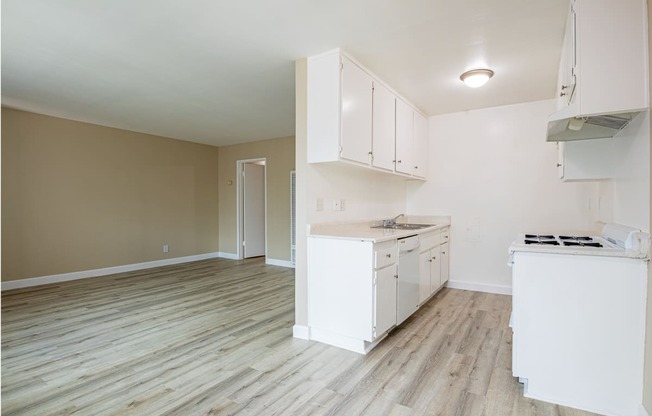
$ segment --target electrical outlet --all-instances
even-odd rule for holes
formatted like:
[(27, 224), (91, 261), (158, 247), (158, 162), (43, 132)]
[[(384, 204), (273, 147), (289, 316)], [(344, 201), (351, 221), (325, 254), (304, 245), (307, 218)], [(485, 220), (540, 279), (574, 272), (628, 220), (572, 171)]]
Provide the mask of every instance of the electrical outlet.
[(318, 211), (319, 212), (324, 210), (324, 202), (323, 198), (317, 198), (316, 201), (316, 211)]
[(170, 245), (166, 244), (164, 245), (163, 246), (163, 253), (168, 253), (169, 251), (169, 246)]

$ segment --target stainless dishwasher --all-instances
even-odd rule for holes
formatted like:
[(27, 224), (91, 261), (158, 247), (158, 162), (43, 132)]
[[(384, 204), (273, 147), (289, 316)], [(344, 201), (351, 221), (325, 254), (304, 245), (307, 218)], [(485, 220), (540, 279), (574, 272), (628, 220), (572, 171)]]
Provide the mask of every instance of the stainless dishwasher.
[(397, 305), (397, 325), (402, 323), (418, 309), (419, 299), (419, 254), (420, 240), (418, 235), (398, 239), (399, 251), (398, 274)]

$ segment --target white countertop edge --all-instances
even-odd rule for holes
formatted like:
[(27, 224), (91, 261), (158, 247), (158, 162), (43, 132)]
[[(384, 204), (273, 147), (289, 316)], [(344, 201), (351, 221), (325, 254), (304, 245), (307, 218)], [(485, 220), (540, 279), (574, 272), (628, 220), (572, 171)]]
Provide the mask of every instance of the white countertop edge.
[(509, 248), (509, 254), (512, 255), (516, 252), (523, 252), (548, 254), (577, 255), (603, 257), (614, 257), (636, 259), (649, 261), (649, 257), (645, 254), (637, 251), (633, 251), (610, 249), (600, 249), (596, 250), (591, 248), (560, 248), (556, 246), (528, 245), (513, 243)]
[(401, 217), (399, 224), (404, 222), (422, 224), (434, 224), (430, 227), (414, 230), (375, 229), (370, 227), (379, 224), (381, 220), (359, 221), (309, 224), (307, 232), (308, 237), (368, 241), (376, 243), (430, 232), (443, 229), (450, 226), (450, 217), (436, 216), (409, 216), (405, 219)]

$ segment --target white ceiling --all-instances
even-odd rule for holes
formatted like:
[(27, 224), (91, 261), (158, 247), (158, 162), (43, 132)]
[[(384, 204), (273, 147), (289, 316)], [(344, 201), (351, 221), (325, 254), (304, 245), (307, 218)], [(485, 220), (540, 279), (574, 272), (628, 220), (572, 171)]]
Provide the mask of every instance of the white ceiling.
[[(340, 47), (429, 115), (552, 98), (569, 0), (251, 0), (247, 1), (199, 0), (93, 0), (3, 0), (2, 5), (2, 101), (5, 106), (77, 120), (202, 143), (220, 145), (294, 135), (294, 60)], [(485, 65), (497, 73), (484, 88), (469, 89), (458, 80), (463, 71)]]

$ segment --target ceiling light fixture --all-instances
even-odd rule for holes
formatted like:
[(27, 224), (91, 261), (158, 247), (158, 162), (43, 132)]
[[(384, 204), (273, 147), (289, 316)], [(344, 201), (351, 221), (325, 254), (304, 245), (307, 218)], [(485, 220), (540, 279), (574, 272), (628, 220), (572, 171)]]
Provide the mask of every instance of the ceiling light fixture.
[(487, 69), (474, 69), (464, 73), (460, 76), (460, 80), (464, 82), (468, 86), (472, 88), (476, 88), (481, 86), (485, 84), (495, 73), (491, 70)]

